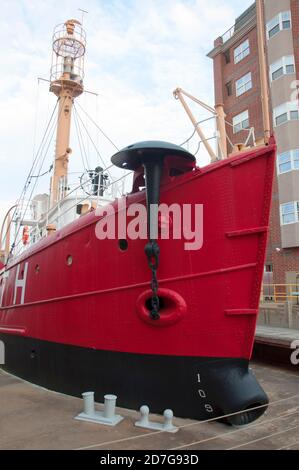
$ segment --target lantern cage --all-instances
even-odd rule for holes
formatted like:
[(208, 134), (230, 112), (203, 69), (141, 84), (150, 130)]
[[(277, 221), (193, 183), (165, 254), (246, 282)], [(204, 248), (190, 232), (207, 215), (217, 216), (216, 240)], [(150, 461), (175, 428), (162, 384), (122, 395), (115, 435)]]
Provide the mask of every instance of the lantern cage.
[(55, 27), (53, 32), (52, 61), (50, 73), (50, 79), (51, 83), (64, 80), (75, 82), (80, 86), (83, 86), (84, 72), (84, 59), (86, 47), (86, 34), (79, 21), (75, 20), (69, 20)]

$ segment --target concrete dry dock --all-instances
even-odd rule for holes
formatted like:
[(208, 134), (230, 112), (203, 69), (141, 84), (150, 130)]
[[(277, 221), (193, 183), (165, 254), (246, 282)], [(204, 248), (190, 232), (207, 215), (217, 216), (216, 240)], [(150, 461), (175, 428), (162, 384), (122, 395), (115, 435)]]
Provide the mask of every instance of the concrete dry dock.
[[(292, 352), (298, 349), (299, 339), (299, 330), (295, 329), (275, 327), (265, 326), (259, 325), (256, 332), (253, 358), (258, 361), (268, 362), (269, 364), (284, 365), (289, 368), (291, 363), (290, 359)], [(296, 370), (296, 366), (292, 368)]]
[(175, 425), (182, 427), (176, 434), (156, 433), (136, 428), (133, 424), (138, 416), (137, 412), (119, 409), (118, 412), (127, 418), (115, 428), (89, 423), (80, 422), (73, 419), (82, 409), (82, 400), (51, 392), (24, 382), (17, 378), (0, 371), (0, 449), (82, 449), (107, 450), (129, 449), (158, 450), (176, 449), (185, 450), (218, 449), (299, 449), (299, 375), (296, 368), (292, 371), (266, 365), (254, 363), (252, 367), (262, 385), (269, 396), (271, 404), (266, 415), (250, 426), (239, 429), (228, 427), (218, 422), (203, 423), (187, 420), (175, 419)]

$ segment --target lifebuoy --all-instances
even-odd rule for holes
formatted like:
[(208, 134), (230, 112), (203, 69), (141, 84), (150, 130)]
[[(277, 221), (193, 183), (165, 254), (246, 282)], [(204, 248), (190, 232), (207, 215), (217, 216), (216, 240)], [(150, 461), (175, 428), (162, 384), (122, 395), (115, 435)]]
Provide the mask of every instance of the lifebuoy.
[(30, 227), (26, 226), (23, 228), (23, 232), (22, 239), (23, 245), (27, 245), (29, 242), (29, 228)]

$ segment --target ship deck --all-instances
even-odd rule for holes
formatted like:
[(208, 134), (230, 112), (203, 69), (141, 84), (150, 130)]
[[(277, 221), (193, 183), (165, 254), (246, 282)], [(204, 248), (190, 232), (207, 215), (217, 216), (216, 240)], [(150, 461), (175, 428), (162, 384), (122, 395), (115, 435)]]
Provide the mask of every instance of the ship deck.
[[(258, 450), (299, 449), (299, 365), (291, 370), (286, 368), (255, 362), (251, 366), (270, 399), (270, 405), (266, 414), (256, 422), (243, 428), (229, 427), (219, 422), (198, 422), (174, 418), (174, 424), (180, 428), (176, 434), (146, 430), (134, 427), (134, 423), (138, 418), (138, 412), (118, 408), (117, 412), (126, 418), (118, 426), (112, 427), (78, 421), (73, 419), (82, 409), (83, 404), (81, 399), (71, 397), (48, 391), (23, 381), (0, 370), (0, 449), (74, 449), (81, 450), (88, 449), (101, 451), (108, 450), (205, 450), (223, 449), (230, 450)], [(150, 416), (153, 421), (161, 421), (161, 417)], [(101, 409), (103, 405), (99, 404), (96, 409)]]

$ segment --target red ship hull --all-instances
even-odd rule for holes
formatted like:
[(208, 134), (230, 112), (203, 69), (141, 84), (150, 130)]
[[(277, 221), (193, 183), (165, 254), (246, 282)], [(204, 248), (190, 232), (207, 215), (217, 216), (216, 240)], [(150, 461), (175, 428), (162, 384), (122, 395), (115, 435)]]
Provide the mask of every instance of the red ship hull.
[[(117, 240), (98, 240), (94, 232), (98, 218), (90, 213), (28, 249), (23, 255), (8, 266), (1, 280), (0, 337), (6, 347), (6, 369), (27, 380), (61, 392), (78, 395), (89, 389), (95, 390), (97, 398), (101, 400), (104, 393), (117, 393), (119, 405), (136, 409), (146, 402), (152, 411), (161, 412), (166, 408), (172, 408), (177, 416), (202, 419), (243, 410), (255, 405), (265, 405), (268, 399), (247, 368), (253, 346), (260, 296), (269, 221), (276, 146), (272, 144), (172, 179), (161, 188), (161, 203), (203, 204), (204, 243), (200, 250), (187, 252), (183, 248), (184, 240), (160, 240), (161, 256), (159, 271), (159, 283), (162, 295), (173, 299), (177, 307), (158, 324), (143, 315), (143, 307), (149, 287), (149, 271), (144, 253), (144, 240), (128, 241), (128, 250), (121, 251)], [(145, 202), (144, 191), (126, 197), (126, 205)], [(258, 411), (246, 417), (252, 421), (262, 413)], [(66, 262), (70, 255), (73, 261), (71, 265)]]

